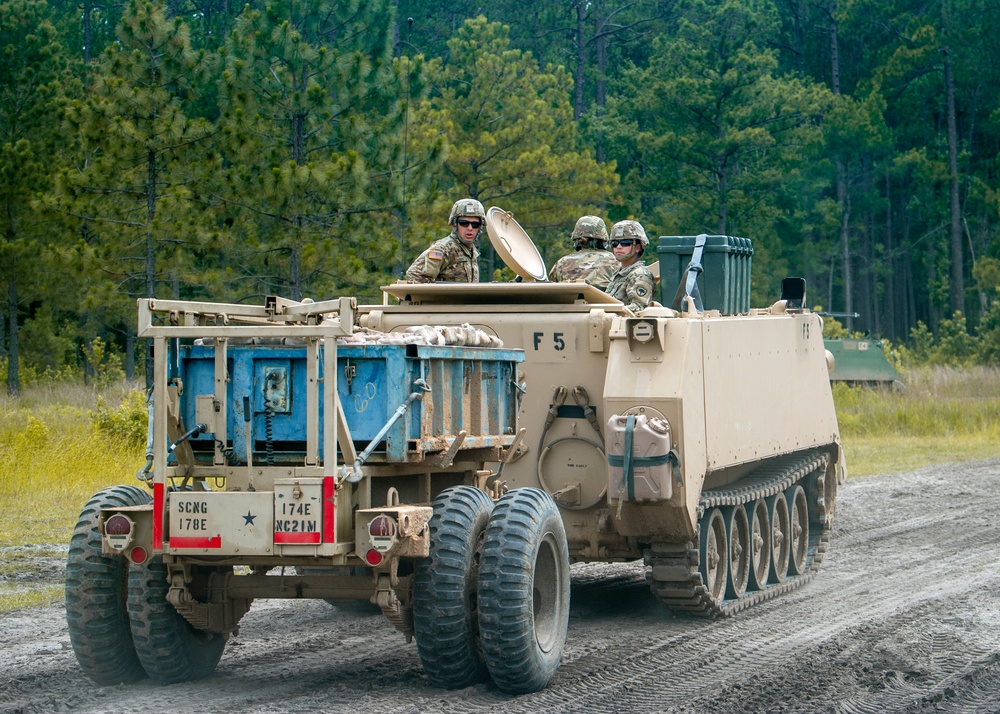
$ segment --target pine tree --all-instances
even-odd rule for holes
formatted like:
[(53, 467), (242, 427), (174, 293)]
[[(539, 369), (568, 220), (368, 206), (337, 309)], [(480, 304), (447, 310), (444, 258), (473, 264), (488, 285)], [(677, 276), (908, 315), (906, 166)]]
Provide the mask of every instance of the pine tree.
[(328, 297), (333, 291), (363, 289), (384, 281), (384, 271), (398, 249), (391, 226), (404, 202), (403, 188), (419, 197), (427, 173), (413, 163), (431, 167), (440, 142), (432, 142), (420, 156), (406, 155), (407, 96), (419, 98), (423, 92), (421, 61), (393, 60), (391, 53), (392, 17), (390, 1), (316, 2), (312, 0), (284, 0), (268, 4), (264, 10), (247, 9), (238, 21), (227, 45), (221, 84), (221, 149), (225, 157), (224, 184), (218, 189), (239, 215), (241, 250), (246, 264), (254, 266), (256, 292), (277, 292), (298, 300), (308, 293)]
[(0, 208), (0, 270), (6, 289), (5, 311), (7, 319), (7, 392), (12, 395), (18, 394), (20, 387), (19, 313), (23, 294), (37, 300), (40, 283), (29, 266), (41, 259), (39, 252), (45, 246), (49, 228), (34, 206), (36, 197), (50, 187), (50, 168), (59, 161), (59, 106), (69, 94), (78, 89), (72, 78), (72, 67), (51, 20), (50, 12), (45, 3), (32, 0), (10, 0), (0, 4)]
[[(467, 21), (449, 43), (450, 56), (447, 62), (432, 62), (429, 70), (437, 92), (422, 105), (417, 122), (436, 131), (447, 139), (449, 148), (436, 202), (429, 203), (422, 212), (426, 226), (439, 233), (445, 224), (452, 201), (468, 196), (510, 210), (545, 252), (558, 235), (560, 241), (549, 250), (550, 258), (567, 250), (569, 233), (580, 214), (597, 212), (613, 198), (617, 181), (613, 164), (600, 165), (581, 145), (571, 103), (572, 80), (563, 68), (548, 66), (542, 70), (532, 55), (510, 47), (507, 27), (481, 17)], [(498, 265), (488, 256), (485, 274), (489, 276)], [(410, 249), (414, 252), (430, 236), (424, 233)]]
[(208, 57), (191, 49), (187, 25), (180, 19), (167, 19), (164, 4), (147, 0), (130, 0), (118, 28), (118, 42), (108, 47), (96, 63), (92, 94), (69, 114), (84, 143), (83, 153), (74, 169), (66, 169), (58, 176), (63, 209), (84, 224), (89, 248), (83, 253), (95, 260), (95, 278), (89, 286), (92, 295), (100, 295), (111, 320), (134, 324), (134, 299), (138, 296), (154, 297), (158, 293), (176, 297), (183, 281), (197, 281), (186, 244), (195, 239), (205, 209), (192, 199), (201, 163), (197, 144), (212, 132), (211, 124), (186, 114), (186, 104), (191, 100), (208, 65)]
[(639, 205), (651, 223), (670, 234), (691, 235), (703, 232), (755, 237), (754, 284), (773, 283), (781, 248), (774, 236), (783, 211), (775, 202), (789, 167), (799, 167), (814, 159), (822, 141), (818, 119), (833, 99), (828, 91), (814, 83), (778, 74), (775, 53), (766, 46), (777, 27), (777, 17), (770, 0), (708, 2), (687, 0), (679, 5), (680, 19), (676, 35), (657, 38), (649, 65), (627, 72), (617, 94), (609, 100), (609, 114), (602, 125), (608, 136), (610, 157), (618, 158), (623, 174), (623, 193)]

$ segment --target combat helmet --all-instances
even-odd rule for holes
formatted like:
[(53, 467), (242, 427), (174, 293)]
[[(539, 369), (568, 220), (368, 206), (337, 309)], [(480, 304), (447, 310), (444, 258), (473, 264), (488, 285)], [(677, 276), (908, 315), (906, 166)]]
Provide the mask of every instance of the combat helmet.
[(591, 242), (598, 248), (603, 248), (608, 238), (608, 234), (606, 225), (603, 219), (597, 216), (590, 215), (586, 215), (579, 218), (573, 231), (571, 238), (575, 247), (579, 249)]
[(454, 225), (456, 218), (468, 216), (477, 216), (481, 221), (485, 222), (486, 216), (482, 203), (475, 199), (469, 198), (464, 198), (455, 202), (451, 210), (449, 218), (449, 224)]
[(623, 239), (637, 239), (644, 250), (648, 247), (649, 241), (643, 228), (639, 222), (632, 220), (624, 220), (615, 224), (612, 228), (610, 236), (610, 240)]

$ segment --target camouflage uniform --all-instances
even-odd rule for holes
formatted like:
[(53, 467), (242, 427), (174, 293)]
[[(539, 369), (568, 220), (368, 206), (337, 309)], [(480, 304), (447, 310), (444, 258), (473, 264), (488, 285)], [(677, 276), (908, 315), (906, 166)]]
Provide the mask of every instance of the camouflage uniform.
[(618, 262), (612, 254), (606, 250), (584, 248), (574, 253), (560, 258), (551, 269), (548, 276), (550, 281), (559, 282), (575, 280), (581, 280), (602, 290), (606, 290), (612, 276), (617, 270), (619, 266)]
[(605, 291), (612, 275), (618, 268), (618, 262), (612, 254), (604, 249), (608, 238), (607, 229), (603, 219), (598, 216), (586, 215), (578, 219), (571, 237), (576, 253), (565, 256), (558, 260), (549, 273), (549, 280), (555, 282), (582, 280), (595, 287)]
[(653, 297), (654, 279), (651, 272), (642, 260), (626, 268), (621, 268), (613, 275), (610, 283), (605, 291), (609, 295), (623, 302), (625, 306), (634, 312), (638, 312), (648, 306)]
[(457, 232), (453, 231), (450, 235), (435, 242), (415, 259), (406, 272), (406, 279), (417, 282), (426, 283), (438, 281), (471, 283), (479, 281), (478, 259), (480, 252), (477, 246), (465, 246), (457, 236)]

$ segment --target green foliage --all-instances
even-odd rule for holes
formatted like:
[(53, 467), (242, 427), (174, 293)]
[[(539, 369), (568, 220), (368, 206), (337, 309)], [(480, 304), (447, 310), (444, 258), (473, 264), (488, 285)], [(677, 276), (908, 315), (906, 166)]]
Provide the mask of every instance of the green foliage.
[(21, 302), (45, 300), (44, 281), (35, 280), (45, 252), (43, 247), (51, 230), (46, 214), (35, 208), (36, 198), (51, 187), (50, 168), (62, 162), (58, 112), (63, 103), (79, 89), (72, 73), (72, 64), (62, 44), (46, 3), (29, 0), (10, 0), (0, 4), (0, 275), (7, 297), (7, 314), (14, 311), (15, 319), (4, 345), (9, 367), (7, 378), (8, 390), (17, 393), (19, 386), (18, 316)]
[(943, 319), (939, 326), (938, 342), (936, 350), (931, 355), (930, 363), (943, 365), (962, 366), (970, 364), (976, 355), (977, 339), (968, 334), (964, 315), (956, 311), (951, 319)]
[(597, 122), (623, 172), (622, 191), (636, 212), (664, 235), (691, 235), (703, 232), (754, 237), (754, 305), (769, 294), (764, 286), (776, 284), (787, 272), (775, 231), (788, 219), (788, 210), (781, 204), (784, 189), (801, 196), (818, 195), (815, 180), (804, 173), (822, 149), (820, 118), (831, 110), (834, 98), (823, 87), (802, 78), (779, 74), (776, 55), (770, 48), (779, 20), (771, 1), (679, 2), (676, 31), (657, 36), (649, 64), (628, 69), (609, 100), (607, 117)]
[(835, 318), (829, 317), (824, 317), (823, 324), (823, 337), (826, 339), (839, 339), (850, 336), (850, 332), (846, 328), (840, 321)]
[(110, 439), (122, 444), (124, 448), (133, 450), (146, 447), (148, 435), (148, 409), (145, 397), (139, 391), (131, 391), (116, 408), (110, 407), (103, 396), (98, 395), (96, 408), (91, 414), (91, 419), (95, 429)]
[[(601, 213), (599, 206), (612, 200), (617, 181), (613, 163), (599, 164), (582, 145), (570, 100), (572, 81), (563, 67), (547, 66), (542, 68), (530, 53), (511, 47), (508, 27), (480, 17), (466, 21), (448, 43), (450, 52), (447, 60), (430, 62), (427, 69), (436, 92), (419, 107), (416, 120), (430, 136), (443, 135), (448, 144), (443, 177), (434, 201), (411, 213), (429, 225), (444, 226), (453, 200), (466, 196), (513, 211), (517, 220), (550, 257), (550, 262), (569, 249), (568, 235), (580, 214)], [(416, 235), (409, 248), (411, 255), (424, 249), (428, 234)], [(485, 274), (489, 275), (496, 266), (488, 264)]]
[(217, 233), (218, 247), (253, 269), (259, 293), (279, 293), (297, 299), (307, 295), (325, 298), (339, 290), (370, 289), (384, 278), (383, 268), (394, 259), (399, 243), (384, 239), (392, 234), (394, 220), (408, 201), (420, 201), (441, 149), (440, 136), (424, 142), (408, 141), (410, 104), (426, 94), (422, 58), (393, 60), (391, 53), (392, 4), (387, 0), (360, 3), (305, 0), (281, 0), (259, 10), (247, 5), (227, 40), (219, 83), (219, 148), (221, 162), (217, 192), (224, 197), (238, 230)]
[(934, 336), (922, 321), (918, 321), (916, 326), (912, 328), (910, 334), (912, 346), (911, 351), (914, 361), (921, 363), (925, 363), (930, 361), (932, 351), (934, 347)]
[(1000, 366), (1000, 300), (994, 301), (980, 323), (979, 330), (980, 339), (977, 354), (977, 361), (983, 365)]
[(194, 189), (201, 170), (210, 170), (203, 160), (199, 144), (213, 131), (209, 122), (192, 114), (192, 101), (200, 95), (212, 66), (212, 57), (191, 48), (189, 27), (181, 18), (168, 18), (164, 3), (151, 0), (130, 0), (124, 9), (117, 31), (118, 41), (108, 46), (96, 63), (92, 88), (86, 100), (72, 103), (66, 115), (81, 143), (79, 161), (57, 172), (57, 192), (51, 203), (66, 215), (83, 238), (74, 255), (89, 278), (84, 284), (83, 302), (94, 307), (105, 323), (133, 333), (135, 296), (153, 297), (164, 284), (175, 294), (183, 283), (198, 282), (186, 246), (196, 242), (205, 220)]
[[(27, 543), (68, 544), (77, 515), (90, 496), (104, 486), (131, 481), (144, 460), (145, 434), (139, 435), (139, 414), (144, 420), (146, 414), (141, 394), (122, 395), (123, 384), (101, 389), (63, 382), (58, 385), (26, 385), (19, 399), (0, 396), (0, 474), (0, 509), (6, 516), (0, 520), (0, 547)], [(98, 418), (92, 408), (96, 401)]]
[(109, 351), (105, 342), (99, 337), (95, 337), (88, 346), (82, 347), (89, 368), (94, 377), (98, 387), (105, 387), (124, 380), (125, 376), (121, 361), (121, 356), (113, 351)]
[[(829, 309), (858, 311), (852, 328), (886, 335), (907, 362), (995, 363), (998, 349), (992, 304), (1000, 297), (1000, 201), (995, 179), (1000, 95), (1000, 42), (1000, 5), (979, 0), (919, 4), (870, 0), (813, 4), (792, 0), (496, 1), (487, 10), (472, 2), (285, 0), (244, 4), (136, 0), (106, 4), (0, 0), (0, 284), (3, 345), (15, 389), (21, 375), (44, 381), (78, 374), (94, 335), (106, 342), (109, 380), (117, 357), (135, 346), (135, 296), (257, 302), (265, 294), (322, 298), (349, 293), (368, 303), (432, 239), (441, 237), (450, 202), (469, 194), (514, 212), (550, 263), (569, 249), (567, 234), (581, 213), (642, 220), (650, 236), (725, 232), (754, 239), (752, 305), (770, 304), (779, 278), (801, 274)], [(485, 244), (484, 275), (506, 275)], [(954, 100), (958, 132), (948, 139), (949, 96)], [(968, 290), (955, 296), (957, 266)], [(967, 325), (951, 318), (957, 298)], [(949, 188), (961, 187), (956, 211)]]

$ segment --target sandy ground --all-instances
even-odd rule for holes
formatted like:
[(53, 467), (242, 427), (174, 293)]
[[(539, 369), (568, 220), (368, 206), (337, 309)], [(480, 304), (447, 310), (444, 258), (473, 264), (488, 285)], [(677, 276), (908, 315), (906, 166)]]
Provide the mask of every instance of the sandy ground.
[(915, 711), (1000, 712), (1000, 459), (855, 480), (842, 485), (832, 543), (818, 576), (804, 587), (721, 622), (675, 616), (648, 593), (640, 564), (574, 566), (570, 630), (561, 668), (546, 691), (512, 698), (485, 684), (458, 691), (440, 691), (427, 685), (415, 650), (377, 614), (340, 609), (321, 601), (258, 601), (243, 621), (239, 636), (231, 640), (214, 676), (192, 684), (95, 687), (82, 673), (71, 650), (62, 608), (44, 608), (0, 616), (0, 712), (370, 712), (651, 712), (911, 712)]

